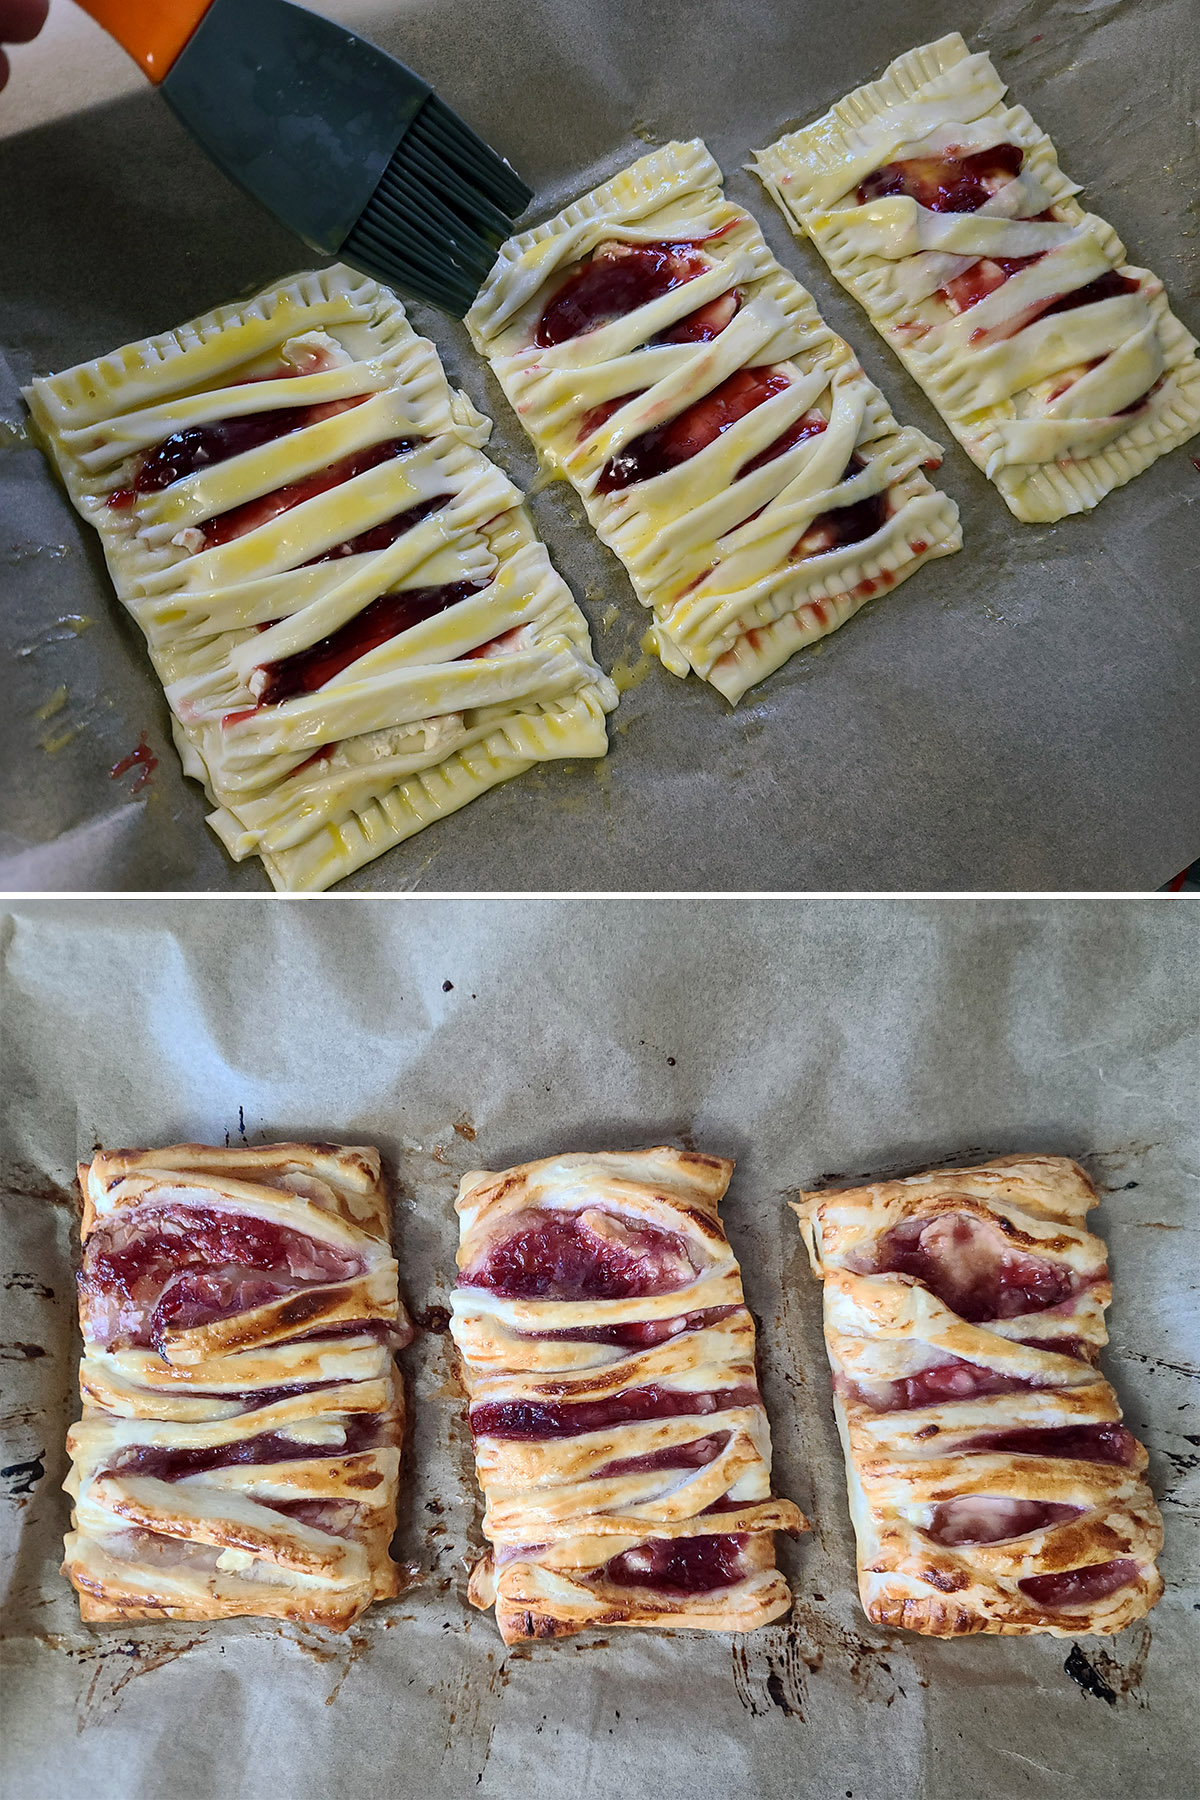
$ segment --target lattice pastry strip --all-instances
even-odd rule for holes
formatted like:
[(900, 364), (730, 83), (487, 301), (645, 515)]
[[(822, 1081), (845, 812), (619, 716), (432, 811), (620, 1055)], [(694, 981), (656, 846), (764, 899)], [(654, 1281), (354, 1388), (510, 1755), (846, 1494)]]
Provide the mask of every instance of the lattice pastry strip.
[(823, 323), (808, 293), (772, 258), (753, 219), (723, 196), (720, 171), (700, 139), (658, 149), (551, 220), (506, 242), (466, 323), (547, 466), (573, 482), (601, 539), (621, 557), (639, 598), (654, 614), (649, 640), (669, 670), (699, 672), (731, 700), (927, 560), (960, 547), (956, 508), (923, 473), (940, 462), (940, 448), (912, 428), (901, 429), (848, 346)]
[(586, 622), (533, 530), (517, 489), (480, 450), (491, 424), (448, 385), (433, 345), (417, 336), (392, 294), (346, 268), (310, 273), (165, 334), (32, 384), (26, 398), (78, 510), (99, 531), (118, 595), (141, 627), (171, 708), (173, 732), (187, 773), (203, 783), (217, 806), (209, 821), (235, 858), (260, 855), (276, 887), (321, 889), (497, 782), (549, 757), (603, 754), (615, 689), (594, 663)]
[(394, 1595), (399, 1581), (387, 1547), (394, 1532), (404, 1401), (390, 1352), (411, 1335), (400, 1303), (377, 1151), (282, 1143), (230, 1151), (194, 1145), (98, 1155), (79, 1171), (84, 1200), (80, 1292), (82, 1418), (68, 1433), (74, 1508), (64, 1564), (87, 1620), (166, 1617), (205, 1619), (252, 1613), (344, 1628), (372, 1601)]
[(1083, 1223), (1097, 1196), (1082, 1169), (1064, 1157), (1016, 1156), (846, 1191), (811, 1194), (795, 1206), (815, 1271), (824, 1282), (825, 1329), (858, 1551), (860, 1596), (869, 1619), (933, 1635), (1116, 1632), (1148, 1611), (1163, 1591), (1155, 1560), (1163, 1536), (1158, 1511), (1145, 1480), (1146, 1452), (1123, 1425), (1114, 1390), (1096, 1366), (1110, 1291), (1104, 1244)]
[(850, 290), (1020, 520), (1043, 522), (1088, 508), (1200, 429), (1200, 369), (1194, 340), (1171, 311), (1159, 279), (1126, 263), (1124, 247), (1107, 222), (1083, 210), (1048, 138), (1023, 107), (1004, 104), (1005, 85), (984, 53), (971, 54), (959, 33), (901, 56), (875, 81), (851, 93), (811, 126), (784, 137), (757, 156), (757, 170), (796, 231), (811, 238), (838, 279)]
[(660, 1148), (630, 1153), (567, 1154), (495, 1174), (479, 1171), (463, 1177), (457, 1204), (462, 1229), (451, 1324), (469, 1397), (478, 1473), (487, 1503), (482, 1527), (492, 1546), (473, 1571), (469, 1597), (481, 1609), (493, 1605), (504, 1641), (568, 1635), (592, 1625), (683, 1626), (742, 1631), (776, 1617), (791, 1605), (789, 1589), (775, 1567), (772, 1532), (806, 1528), (797, 1507), (770, 1494), (770, 1432), (757, 1384), (754, 1324), (743, 1302), (740, 1274), (717, 1215), (733, 1164), (694, 1153)]

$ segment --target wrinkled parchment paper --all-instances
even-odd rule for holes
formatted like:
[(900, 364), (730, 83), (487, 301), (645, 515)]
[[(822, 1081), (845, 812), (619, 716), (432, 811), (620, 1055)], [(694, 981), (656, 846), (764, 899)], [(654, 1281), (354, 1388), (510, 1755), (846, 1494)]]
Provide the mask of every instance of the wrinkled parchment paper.
[[(346, 885), (362, 890), (487, 889), (1157, 888), (1200, 849), (1200, 791), (1192, 769), (1200, 726), (1199, 475), (1181, 449), (1085, 517), (1042, 528), (1019, 525), (809, 246), (798, 244), (745, 164), (749, 154), (879, 72), (896, 53), (955, 28), (993, 55), (1012, 92), (1055, 139), (1064, 166), (1128, 242), (1132, 260), (1161, 275), (1183, 321), (1199, 332), (1196, 169), (1200, 74), (1193, 0), (916, 0), (905, 7), (835, 0), (493, 0), (481, 7), (450, 0), (342, 0), (326, 7), (417, 67), (538, 188), (532, 221), (668, 137), (702, 134), (777, 253), (852, 343), (898, 413), (948, 447), (939, 480), (960, 504), (967, 548), (921, 573), (760, 686), (734, 712), (700, 680), (678, 681), (638, 652), (646, 620), (616, 559), (593, 539), (563, 483), (533, 494), (533, 514), (590, 620), (599, 659), (626, 685), (604, 764), (548, 765), (500, 788), (361, 871)], [(154, 93), (129, 81), (110, 45), (96, 59), (98, 105), (59, 116), (87, 84), (77, 49), (56, 84), (47, 44), (20, 54), (12, 92), (40, 76), (47, 122), (0, 141), (0, 447), (0, 658), (10, 699), (0, 715), (0, 754), (15, 775), (0, 800), (0, 884), (14, 890), (265, 889), (258, 863), (232, 864), (203, 822), (206, 803), (171, 751), (165, 705), (134, 626), (113, 599), (94, 538), (67, 506), (36, 451), (17, 438), (19, 382), (171, 326), (305, 265), (306, 251), (210, 165)], [(496, 422), (491, 451), (522, 487), (535, 481), (536, 458), (461, 327), (418, 305), (413, 320), (438, 343), (451, 375)], [(160, 763), (145, 790), (109, 773), (144, 734)]]
[[(622, 902), (24, 903), (3, 935), (6, 1444), (0, 1457), (9, 1561), (6, 1794), (22, 1800), (459, 1800), (463, 1797), (686, 1800), (963, 1800), (967, 1796), (1182, 1800), (1195, 1759), (1198, 1569), (1196, 1258), (1200, 1044), (1192, 909), (1164, 902)], [(406, 1450), (397, 1554), (414, 1568), (414, 1587), (340, 1637), (252, 1622), (84, 1628), (57, 1566), (66, 1521), (64, 1431), (77, 1409), (72, 1284), (72, 1167), (95, 1146), (243, 1138), (314, 1137), (380, 1144), (392, 1178), (402, 1288), (423, 1331), (401, 1360), (416, 1420)], [(491, 1619), (466, 1607), (464, 1558), (480, 1539), (470, 1448), (443, 1313), (457, 1245), (452, 1201), (460, 1173), (573, 1148), (669, 1141), (738, 1158), (724, 1214), (756, 1315), (778, 1488), (814, 1519), (812, 1534), (777, 1546), (798, 1598), (793, 1617), (744, 1637), (616, 1631), (505, 1652)], [(867, 1626), (856, 1605), (852, 1542), (820, 1328), (820, 1298), (785, 1199), (810, 1183), (1021, 1150), (1079, 1154), (1098, 1182), (1116, 1289), (1106, 1361), (1134, 1430), (1146, 1440), (1166, 1526), (1166, 1597), (1145, 1624), (1081, 1647), (1112, 1701), (1084, 1692), (1063, 1669), (1072, 1641), (979, 1638), (944, 1644)]]

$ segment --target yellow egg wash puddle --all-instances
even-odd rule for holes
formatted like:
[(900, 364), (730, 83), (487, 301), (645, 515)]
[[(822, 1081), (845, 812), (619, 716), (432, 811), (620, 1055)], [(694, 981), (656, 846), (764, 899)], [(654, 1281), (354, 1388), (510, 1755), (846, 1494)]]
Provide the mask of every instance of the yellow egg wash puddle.
[(35, 710), (34, 717), (39, 721), (44, 722), (49, 720), (62, 710), (67, 703), (68, 691), (64, 684), (56, 688), (42, 705)]

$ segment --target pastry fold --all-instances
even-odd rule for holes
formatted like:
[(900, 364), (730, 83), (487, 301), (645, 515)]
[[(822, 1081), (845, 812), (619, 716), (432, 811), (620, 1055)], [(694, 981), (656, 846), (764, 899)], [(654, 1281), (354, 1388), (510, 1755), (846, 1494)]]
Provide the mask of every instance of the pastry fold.
[(394, 1529), (405, 1399), (391, 1353), (412, 1335), (399, 1299), (378, 1152), (368, 1148), (277, 1143), (243, 1150), (190, 1145), (99, 1153), (78, 1171), (84, 1201), (80, 1277), (82, 1419), (67, 1434), (72, 1467), (65, 1487), (75, 1503), (64, 1563), (87, 1621), (145, 1618), (209, 1619), (255, 1614), (344, 1629), (372, 1602), (398, 1592), (398, 1572), (388, 1552)]
[(754, 1327), (717, 1209), (734, 1166), (722, 1159), (662, 1147), (625, 1153), (566, 1154), (496, 1173), (477, 1171), (463, 1177), (457, 1202), (461, 1239), (451, 1325), (467, 1390), (490, 1549), (474, 1568), (469, 1591), (474, 1605), (494, 1608), (504, 1641), (569, 1635), (592, 1625), (681, 1626), (741, 1631), (778, 1617), (792, 1604), (789, 1588), (775, 1566), (772, 1532), (805, 1530), (807, 1523), (793, 1503), (771, 1496), (769, 1426), (757, 1384)]
[(202, 782), (216, 808), (208, 821), (236, 860), (257, 854), (277, 888), (321, 890), (488, 788), (546, 758), (604, 755), (615, 689), (594, 661), (586, 622), (535, 533), (518, 490), (482, 452), (491, 424), (448, 384), (433, 344), (417, 336), (395, 296), (369, 279), (341, 266), (306, 274), (176, 329), (32, 384), (25, 398), (80, 514), (98, 530), (118, 596), (140, 626), (168, 700), (184, 772)]
[(732, 702), (800, 649), (835, 629), (873, 595), (886, 592), (929, 558), (961, 547), (956, 506), (924, 474), (942, 460), (940, 448), (913, 427), (901, 428), (847, 344), (823, 322), (808, 292), (773, 259), (753, 218), (723, 195), (721, 171), (700, 139), (657, 149), (547, 222), (508, 240), (466, 321), (546, 466), (574, 485), (600, 538), (621, 558), (640, 601), (654, 614), (648, 642), (673, 674), (699, 673)]
[(834, 1408), (845, 1451), (862, 1605), (871, 1621), (944, 1637), (978, 1632), (1067, 1636), (1117, 1632), (1153, 1607), (1164, 1586), (1154, 1562), (1162, 1541), (1161, 1519), (1145, 1478), (1147, 1452), (1125, 1427), (1113, 1388), (1096, 1366), (1111, 1292), (1104, 1245), (1084, 1224), (1096, 1194), (1084, 1171), (1067, 1158), (1011, 1155), (971, 1168), (938, 1171), (850, 1190), (813, 1193), (794, 1205), (815, 1272), (824, 1283), (825, 1335), (834, 1382)]
[(1160, 280), (1126, 262), (1125, 248), (1110, 225), (1077, 204), (1078, 185), (1062, 174), (1053, 144), (1023, 107), (1005, 104), (1006, 85), (985, 53), (971, 53), (960, 34), (954, 33), (894, 60), (881, 78), (854, 91), (818, 120), (758, 153), (755, 167), (796, 232), (808, 236), (939, 410), (956, 437), (1023, 522), (1047, 522), (1087, 509), (1200, 429), (1200, 372), (1195, 341), (1171, 311)]

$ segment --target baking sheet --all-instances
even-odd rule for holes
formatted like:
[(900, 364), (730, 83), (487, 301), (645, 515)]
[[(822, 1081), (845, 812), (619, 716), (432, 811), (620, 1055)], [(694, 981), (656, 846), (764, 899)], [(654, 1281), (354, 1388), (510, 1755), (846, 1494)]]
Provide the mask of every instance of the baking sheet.
[[(1200, 1578), (1195, 1234), (1200, 1225), (1195, 1097), (1200, 1051), (1193, 910), (1159, 902), (413, 902), (356, 908), (274, 902), (27, 902), (6, 922), (3, 965), (7, 1439), (1, 1455), (10, 1576), (5, 1792), (26, 1800), (306, 1800), (570, 1794), (574, 1799), (955, 1800), (978, 1792), (1043, 1800), (1180, 1800), (1195, 1753)], [(75, 1410), (70, 1179), (95, 1144), (242, 1139), (298, 1136), (379, 1143), (391, 1173), (402, 1287), (423, 1330), (401, 1361), (416, 1413), (402, 1484), (399, 1556), (414, 1567), (414, 1587), (339, 1638), (255, 1623), (84, 1628), (57, 1566), (65, 1520), (63, 1431)], [(798, 1597), (793, 1617), (744, 1637), (617, 1631), (505, 1651), (490, 1617), (466, 1608), (464, 1558), (477, 1541), (478, 1502), (443, 1310), (457, 1242), (452, 1200), (460, 1173), (572, 1148), (667, 1140), (738, 1158), (724, 1214), (760, 1327), (763, 1385), (775, 1439), (775, 1484), (814, 1519), (813, 1533), (778, 1550)], [(945, 1644), (866, 1626), (855, 1604), (852, 1546), (814, 1282), (786, 1198), (811, 1182), (1020, 1150), (1080, 1154), (1099, 1184), (1116, 1289), (1106, 1367), (1149, 1454), (1166, 1526), (1166, 1598), (1143, 1625), (1081, 1647), (1113, 1700), (1086, 1693), (1063, 1670), (1071, 1640), (978, 1638)]]
[[(493, 0), (485, 9), (436, 0), (399, 4), (328, 7), (412, 63), (537, 185), (536, 214), (553, 209), (663, 138), (702, 133), (779, 256), (856, 348), (898, 413), (949, 447), (939, 479), (960, 504), (967, 545), (794, 660), (733, 711), (703, 682), (680, 682), (638, 654), (646, 619), (615, 559), (592, 539), (562, 483), (533, 496), (534, 515), (590, 619), (600, 660), (628, 682), (604, 764), (549, 765), (495, 791), (352, 877), (355, 889), (702, 888), (1157, 888), (1195, 857), (1200, 842), (1200, 795), (1191, 770), (1200, 727), (1199, 476), (1184, 448), (1083, 517), (1044, 527), (1019, 526), (809, 247), (796, 243), (764, 191), (741, 167), (751, 152), (880, 71), (894, 54), (955, 27), (987, 50), (1139, 262), (1160, 274), (1183, 321), (1200, 330), (1195, 182), (1200, 85), (1193, 0), (925, 0), (899, 9), (868, 0), (672, 0)], [(205, 826), (201, 790), (184, 780), (169, 745), (166, 708), (132, 623), (118, 614), (91, 534), (75, 519), (32, 448), (0, 449), (0, 656), (11, 692), (0, 726), (9, 781), (0, 804), (0, 881), (15, 889), (264, 889), (257, 865), (232, 865)], [(140, 89), (0, 142), (1, 419), (17, 423), (16, 383), (174, 324), (297, 268), (298, 245), (210, 166), (150, 89)], [(491, 451), (523, 486), (535, 477), (535, 457), (460, 327), (417, 305), (413, 319), (439, 343), (451, 375), (497, 421)], [(136, 773), (108, 776), (144, 733), (160, 760), (148, 788), (132, 794)], [(65, 704), (47, 721), (36, 714), (66, 687)]]

